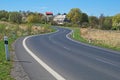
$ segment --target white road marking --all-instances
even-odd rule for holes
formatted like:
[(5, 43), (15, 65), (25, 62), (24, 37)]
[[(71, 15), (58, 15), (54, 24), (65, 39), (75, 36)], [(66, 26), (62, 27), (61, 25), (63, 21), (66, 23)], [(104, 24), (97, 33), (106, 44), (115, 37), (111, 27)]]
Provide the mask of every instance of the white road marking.
[[(29, 50), (29, 48), (26, 46), (26, 43), (25, 43), (27, 39), (31, 37), (27, 37), (23, 40), (23, 46), (24, 46), (24, 48), (26, 49), (27, 52), (38, 62), (40, 65), (43, 66), (51, 75), (53, 75), (57, 80), (67, 80), (60, 75), (51, 68), (39, 58), (33, 52)], [(97, 48), (93, 46), (88, 45), (77, 41), (70, 38), (69, 35), (71, 35), (73, 33), (73, 30), (65, 36), (70, 40), (79, 44), (83, 44), (83, 45), (90, 46), (90, 47)], [(104, 63), (108, 63), (108, 62), (105, 61), (101, 61), (101, 60), (97, 59), (98, 61), (104, 62)], [(98, 47), (98, 49), (105, 50)], [(58, 32), (59, 30), (55, 32)], [(46, 35), (46, 34), (43, 34), (43, 35)], [(65, 49), (66, 47), (64, 47)], [(107, 51), (106, 49), (105, 51)], [(110, 50), (109, 52), (111, 52)], [(117, 54), (119, 54), (118, 52)], [(110, 65), (111, 63), (109, 63)], [(38, 35), (37, 35), (38, 36)], [(32, 36), (31, 36), (32, 37)]]
[(112, 63), (98, 58), (95, 58), (96, 60), (104, 63), (107, 64), (117, 67), (119, 66), (117, 65)]
[(58, 80), (67, 80), (64, 78), (59, 74), (51, 68), (39, 58), (26, 46), (26, 40), (31, 37), (26, 37), (23, 41), (23, 45), (25, 49), (37, 62), (45, 69), (53, 76), (55, 77), (53, 78), (56, 78)]
[(66, 47), (62, 47), (65, 49), (70, 51), (70, 49)]
[[(111, 50), (109, 49), (107, 49), (95, 46), (87, 44), (88, 43), (83, 43), (73, 39), (69, 37), (69, 36), (73, 34), (74, 31), (72, 29), (71, 32), (66, 35), (66, 38), (76, 43), (81, 44), (85, 46), (91, 47), (97, 49), (106, 51), (118, 54), (120, 54), (120, 52)], [(69, 30), (70, 30), (70, 29), (69, 28)]]

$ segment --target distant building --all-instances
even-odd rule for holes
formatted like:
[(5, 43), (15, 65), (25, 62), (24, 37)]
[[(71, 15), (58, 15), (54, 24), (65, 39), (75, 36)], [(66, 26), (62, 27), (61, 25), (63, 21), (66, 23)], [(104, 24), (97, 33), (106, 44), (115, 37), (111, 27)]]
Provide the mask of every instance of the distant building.
[(60, 15), (56, 15), (53, 19), (53, 21), (57, 23), (58, 24), (65, 24), (63, 23), (67, 21), (66, 15), (64, 14)]
[(46, 12), (46, 17), (48, 22), (52, 20), (53, 18), (53, 13), (51, 12)]
[(46, 15), (53, 15), (53, 13), (51, 12), (46, 12)]

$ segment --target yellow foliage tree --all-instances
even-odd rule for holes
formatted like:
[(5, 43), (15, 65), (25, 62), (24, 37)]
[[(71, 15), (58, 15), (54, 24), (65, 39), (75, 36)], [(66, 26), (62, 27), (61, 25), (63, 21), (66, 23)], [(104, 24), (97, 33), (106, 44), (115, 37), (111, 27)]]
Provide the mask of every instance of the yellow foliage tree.
[(113, 25), (112, 25), (114, 29), (120, 29), (120, 14), (115, 15), (112, 19)]

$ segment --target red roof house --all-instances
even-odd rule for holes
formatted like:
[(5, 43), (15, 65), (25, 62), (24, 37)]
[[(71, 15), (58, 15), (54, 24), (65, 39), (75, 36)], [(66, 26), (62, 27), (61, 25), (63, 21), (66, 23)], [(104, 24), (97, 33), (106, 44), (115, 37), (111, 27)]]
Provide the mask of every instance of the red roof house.
[(46, 12), (46, 15), (53, 15), (53, 13), (51, 12)]

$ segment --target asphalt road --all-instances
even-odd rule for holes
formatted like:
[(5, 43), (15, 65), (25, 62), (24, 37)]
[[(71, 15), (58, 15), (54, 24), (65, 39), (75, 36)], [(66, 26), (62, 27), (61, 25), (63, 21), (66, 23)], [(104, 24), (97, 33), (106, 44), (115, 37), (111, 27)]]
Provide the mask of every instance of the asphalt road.
[[(31, 80), (120, 80), (120, 52), (110, 51), (112, 50), (103, 49), (98, 47), (92, 46), (74, 41), (67, 37), (66, 36), (67, 34), (71, 32), (71, 30), (60, 28), (58, 28), (58, 31), (54, 33), (43, 35), (34, 36), (25, 38), (20, 38), (20, 39), (16, 41), (15, 47), (15, 51), (17, 56), (21, 63), (26, 73), (27, 73)], [(47, 68), (43, 66), (40, 61), (44, 62), (44, 63)], [(29, 51), (26, 50), (25, 46), (26, 46)], [(59, 78), (62, 77), (61, 79)], [(57, 79), (56, 77), (57, 75)]]

